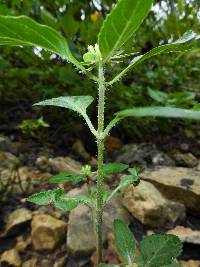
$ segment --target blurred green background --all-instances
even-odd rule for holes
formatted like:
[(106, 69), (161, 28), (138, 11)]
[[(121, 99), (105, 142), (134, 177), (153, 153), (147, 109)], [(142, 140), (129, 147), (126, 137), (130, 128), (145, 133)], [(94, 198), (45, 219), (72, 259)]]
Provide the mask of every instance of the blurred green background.
[[(75, 138), (82, 137), (88, 147), (88, 130), (79, 118), (71, 112), (56, 108), (39, 110), (32, 108), (32, 104), (40, 100), (65, 95), (91, 95), (96, 96), (97, 92), (96, 85), (81, 75), (69, 64), (43, 50), (27, 48), (0, 47), (0, 130), (8, 133), (19, 132), (32, 136), (37, 135), (37, 131), (33, 134), (29, 128), (39, 127), (37, 122), (49, 125), (47, 138), (48, 142), (61, 142), (63, 136), (67, 136), (69, 144)], [(200, 66), (200, 50), (198, 46), (192, 52), (175, 54), (164, 54), (149, 60), (132, 71), (119, 83), (113, 86), (111, 90), (107, 93), (106, 120), (110, 120), (114, 112), (131, 106), (162, 105), (190, 108), (200, 101), (200, 80), (199, 76)], [(87, 45), (96, 43), (98, 31), (105, 16), (110, 10), (115, 1), (105, 0), (88, 1), (72, 0), (50, 0), (46, 1), (38, 0), (0, 0), (0, 14), (9, 15), (28, 15), (41, 23), (46, 24), (61, 32), (66, 37), (75, 56), (80, 60), (87, 49)], [(167, 0), (165, 1), (155, 1), (152, 10), (140, 29), (126, 45), (126, 51), (133, 53), (138, 52), (145, 52), (158, 45), (179, 38), (186, 30), (191, 29), (200, 33), (200, 0)], [(178, 127), (182, 129), (186, 124), (188, 128), (198, 127), (193, 123), (156, 119), (135, 120), (131, 119), (125, 121), (113, 130), (112, 135), (119, 137), (125, 142), (147, 140), (158, 137), (156, 133), (174, 133)], [(112, 78), (124, 64), (119, 64), (108, 71), (108, 79)], [(94, 123), (96, 119), (96, 102), (88, 111)], [(44, 121), (41, 122), (41, 115)]]

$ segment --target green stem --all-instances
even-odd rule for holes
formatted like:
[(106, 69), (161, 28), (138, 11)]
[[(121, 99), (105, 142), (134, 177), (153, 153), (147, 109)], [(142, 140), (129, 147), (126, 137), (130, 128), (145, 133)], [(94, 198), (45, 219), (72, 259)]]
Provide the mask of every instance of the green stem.
[(104, 126), (104, 113), (105, 91), (105, 85), (103, 69), (102, 63), (100, 63), (99, 66), (99, 77), (98, 82), (99, 86), (98, 91), (99, 89), (98, 110), (98, 134), (97, 138), (98, 154), (98, 166), (97, 187), (97, 191), (96, 222), (96, 229), (97, 247), (98, 259), (98, 263), (102, 263), (103, 253), (103, 239), (102, 235), (103, 209), (103, 170), (104, 148), (104, 140), (103, 136)]

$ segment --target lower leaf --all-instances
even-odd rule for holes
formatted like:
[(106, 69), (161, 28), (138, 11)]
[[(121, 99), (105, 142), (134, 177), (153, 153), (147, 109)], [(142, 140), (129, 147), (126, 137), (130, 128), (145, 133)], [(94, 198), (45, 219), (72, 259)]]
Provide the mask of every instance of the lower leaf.
[(155, 234), (146, 237), (142, 240), (141, 245), (141, 249), (142, 259), (144, 263), (145, 266), (152, 267), (157, 267), (164, 266), (172, 264), (174, 259), (181, 253), (182, 249), (182, 244), (178, 237), (174, 235), (166, 234)]

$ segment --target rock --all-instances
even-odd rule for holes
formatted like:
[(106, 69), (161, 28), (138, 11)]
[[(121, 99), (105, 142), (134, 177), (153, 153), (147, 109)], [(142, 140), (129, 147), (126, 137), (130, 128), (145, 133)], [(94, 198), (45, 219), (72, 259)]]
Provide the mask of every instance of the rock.
[(185, 261), (182, 260), (178, 262), (180, 263), (182, 267), (199, 267), (200, 265), (200, 261), (191, 260), (187, 261)]
[(30, 259), (26, 261), (22, 264), (22, 267), (37, 267), (36, 263), (37, 265), (37, 259), (33, 257), (33, 258)]
[(40, 206), (37, 210), (33, 211), (33, 215), (43, 214), (47, 214), (50, 215), (55, 218), (60, 219), (66, 214), (66, 212), (62, 210), (56, 208), (52, 206), (46, 205), (48, 206)]
[(6, 264), (17, 267), (20, 267), (21, 265), (21, 260), (19, 254), (16, 249), (11, 249), (9, 250), (4, 252), (1, 256), (0, 262), (3, 264), (3, 263)]
[(180, 146), (180, 150), (184, 152), (188, 152), (190, 147), (191, 146), (187, 143), (181, 143)]
[(49, 159), (45, 156), (41, 156), (37, 158), (35, 164), (40, 170), (45, 171), (50, 171), (49, 165), (48, 162)]
[(34, 215), (31, 225), (31, 231), (32, 243), (35, 250), (40, 251), (51, 251), (55, 249), (57, 245), (63, 241), (65, 237), (66, 227), (66, 223), (60, 220), (56, 219), (49, 215), (36, 215), (35, 217)]
[(155, 166), (174, 166), (175, 164), (173, 160), (166, 154), (162, 152), (158, 152), (153, 155), (152, 156), (152, 164)]
[(181, 226), (177, 226), (173, 229), (168, 231), (169, 234), (173, 234), (179, 237), (182, 242), (185, 243), (197, 244), (200, 245), (200, 231), (194, 230), (190, 229), (192, 228), (188, 228)]
[(15, 195), (18, 194), (22, 194), (26, 193), (27, 194), (31, 194), (35, 192), (35, 187), (40, 184), (48, 182), (48, 181), (51, 176), (51, 174), (47, 173), (42, 173), (37, 170), (32, 170), (25, 166), (19, 168), (19, 169), (15, 171), (9, 170), (8, 169), (1, 172), (1, 186), (0, 190), (4, 191), (7, 193)]
[(86, 150), (81, 140), (79, 139), (77, 140), (76, 140), (72, 147), (72, 150), (77, 156), (82, 157), (80, 158), (86, 161), (89, 161), (90, 159), (90, 155)]
[(12, 143), (10, 139), (8, 137), (1, 134), (0, 135), (0, 151), (7, 151), (11, 152), (12, 150)]
[(195, 215), (200, 216), (200, 211), (199, 207), (200, 199), (200, 171), (192, 169), (179, 167), (159, 167), (161, 168), (150, 169), (146, 169), (141, 175), (142, 178), (154, 184), (165, 197), (174, 201), (182, 203), (189, 211)]
[(157, 190), (155, 186), (150, 183), (145, 181), (141, 181), (139, 185), (135, 187), (131, 185), (124, 189), (122, 193), (123, 195), (123, 205), (127, 208), (130, 213), (142, 223), (149, 226), (154, 227), (167, 226), (174, 225), (177, 221), (185, 219), (185, 209), (183, 205), (170, 201), (163, 197), (161, 193)]
[(7, 219), (6, 228), (6, 236), (15, 235), (19, 233), (24, 231), (24, 227), (27, 223), (31, 221), (32, 217), (32, 212), (29, 210), (25, 208), (20, 208), (18, 209), (17, 209), (11, 213), (9, 215)]
[(144, 167), (148, 166), (149, 164), (170, 166), (174, 166), (174, 163), (172, 159), (164, 153), (158, 150), (154, 144), (148, 143), (144, 143), (140, 144), (130, 144), (123, 146), (121, 150), (119, 151), (119, 155), (115, 161), (120, 162), (128, 164), (138, 164), (143, 166)]
[(39, 266), (42, 267), (47, 267), (51, 266), (51, 263), (49, 259), (42, 259)]
[(67, 266), (65, 265), (67, 258), (67, 256), (65, 256), (60, 259), (56, 260), (56, 261), (53, 266), (54, 267), (63, 267)]
[(176, 162), (176, 165), (182, 167), (187, 167), (192, 168), (198, 165), (198, 161), (196, 157), (191, 153), (175, 153), (173, 156)]
[(74, 160), (69, 157), (57, 157), (55, 158), (49, 159), (48, 164), (52, 171), (57, 172), (70, 172), (79, 173), (82, 167), (82, 165), (78, 162)]
[(0, 171), (4, 170), (5, 169), (11, 169), (9, 170), (15, 169), (18, 165), (20, 161), (17, 157), (9, 152), (6, 152), (0, 151)]
[[(70, 212), (68, 225), (67, 240), (67, 248), (70, 254), (77, 257), (90, 255), (95, 249), (95, 241), (94, 228), (90, 208), (81, 205), (76, 208)], [(112, 229), (113, 219), (118, 218), (128, 222), (130, 218), (128, 212), (123, 208), (121, 204), (121, 200), (119, 196), (116, 196), (107, 206), (105, 209), (104, 216), (105, 228), (104, 235), (104, 239), (109, 231), (113, 230)]]
[(31, 246), (31, 239), (29, 235), (27, 238), (24, 238), (24, 236), (20, 236), (17, 238), (17, 242), (15, 248), (16, 248), (18, 252), (23, 252), (30, 244)]

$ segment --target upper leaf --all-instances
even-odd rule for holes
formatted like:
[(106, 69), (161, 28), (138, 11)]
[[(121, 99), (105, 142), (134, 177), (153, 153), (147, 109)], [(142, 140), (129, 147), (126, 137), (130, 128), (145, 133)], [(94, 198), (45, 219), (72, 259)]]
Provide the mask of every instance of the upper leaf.
[(102, 55), (104, 59), (110, 58), (117, 50), (121, 48), (123, 44), (127, 42), (128, 40), (138, 28), (144, 19), (147, 15), (151, 7), (153, 0), (119, 0), (115, 7), (111, 12), (106, 18), (100, 31), (98, 38), (98, 42), (100, 49)]
[(125, 223), (118, 219), (117, 218), (114, 222), (114, 227), (115, 243), (118, 251), (121, 257), (130, 265), (132, 265), (136, 247), (136, 243), (132, 233), (131, 232), (128, 227)]
[(152, 57), (162, 53), (176, 52), (180, 52), (187, 51), (193, 48), (192, 44), (192, 40), (193, 41), (199, 38), (199, 36), (191, 30), (190, 30), (184, 34), (181, 38), (171, 43), (165, 44), (154, 48), (145, 54), (144, 55), (140, 55), (134, 58), (131, 62), (127, 68), (126, 68), (120, 73), (110, 82), (108, 83), (111, 85), (115, 82), (122, 78), (130, 69), (136, 66), (146, 60)]
[(197, 38), (197, 34), (196, 34), (191, 30), (190, 30), (184, 34), (181, 38), (171, 43), (159, 46), (154, 48), (145, 54), (137, 57), (132, 61), (131, 66), (133, 66), (140, 63), (145, 60), (150, 58), (156, 55), (163, 53), (176, 52), (180, 52), (189, 50), (191, 48), (190, 43), (192, 41)]
[(103, 167), (103, 174), (105, 178), (107, 176), (114, 173), (118, 173), (123, 171), (127, 169), (129, 166), (127, 164), (119, 163), (107, 163), (109, 164), (104, 164)]
[(116, 112), (117, 118), (121, 119), (125, 117), (131, 117), (129, 116), (138, 117), (150, 117), (150, 116), (154, 117), (158, 117), (177, 118), (182, 118), (200, 120), (200, 111), (196, 111), (191, 109), (185, 109), (170, 107), (155, 107), (151, 106), (153, 107), (137, 107), (129, 109), (124, 110), (117, 113)]
[(40, 24), (36, 22), (30, 18), (25, 16), (13, 17), (15, 16), (0, 16), (0, 45), (23, 46), (37, 46), (45, 49), (60, 56), (68, 61), (72, 63), (82, 70), (85, 71), (85, 70), (78, 61), (74, 58), (69, 49), (67, 42), (64, 37), (52, 28), (45, 25)]
[(34, 104), (34, 106), (55, 106), (67, 108), (77, 112), (83, 116), (85, 115), (87, 107), (93, 102), (93, 97), (91, 96), (69, 96), (67, 97), (61, 97), (45, 100), (38, 103)]
[(173, 259), (177, 257), (181, 252), (182, 250), (182, 246), (181, 242), (178, 238), (178, 237), (174, 235), (162, 234), (154, 234), (150, 236), (147, 236), (142, 240), (141, 245), (141, 252), (143, 260), (145, 266), (152, 267), (158, 267), (168, 265), (173, 263)]
[(73, 173), (69, 173), (63, 172), (51, 177), (49, 181), (50, 181), (50, 183), (62, 184), (63, 183), (71, 183), (76, 184), (84, 180), (84, 175), (80, 174)]

